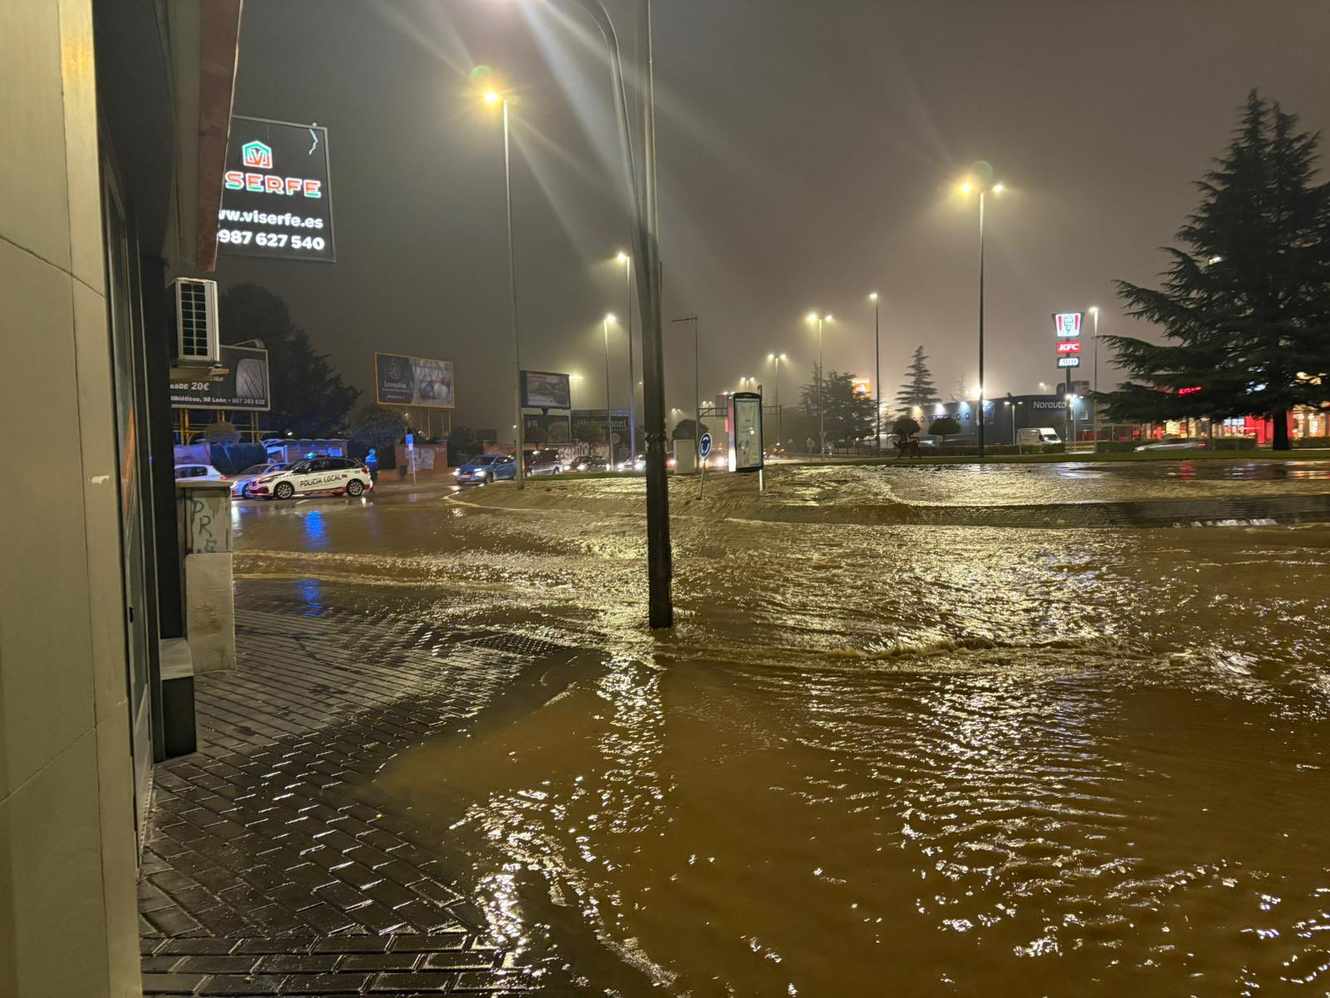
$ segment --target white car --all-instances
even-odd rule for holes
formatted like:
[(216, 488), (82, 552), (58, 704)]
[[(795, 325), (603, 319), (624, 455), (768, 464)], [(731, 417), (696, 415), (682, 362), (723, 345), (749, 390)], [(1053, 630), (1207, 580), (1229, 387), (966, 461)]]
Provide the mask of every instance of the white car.
[(368, 469), (358, 462), (343, 458), (320, 457), (298, 462), (285, 469), (264, 475), (252, 481), (248, 487), (248, 496), (256, 498), (290, 499), (298, 495), (330, 494), (356, 497), (373, 490), (373, 480)]
[(288, 469), (290, 465), (286, 463), (272, 462), (250, 466), (233, 477), (231, 491), (233, 498), (246, 498), (249, 494), (249, 486), (257, 479), (276, 472)]
[(174, 479), (179, 480), (204, 481), (222, 481), (226, 478), (220, 471), (210, 464), (183, 464), (174, 466)]

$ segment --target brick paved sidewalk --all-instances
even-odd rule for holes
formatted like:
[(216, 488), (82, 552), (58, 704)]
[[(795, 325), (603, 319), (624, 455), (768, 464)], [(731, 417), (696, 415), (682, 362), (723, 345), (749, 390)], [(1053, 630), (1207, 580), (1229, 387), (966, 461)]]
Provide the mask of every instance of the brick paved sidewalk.
[(429, 737), (457, 730), (542, 663), (571, 656), (571, 650), (494, 631), (439, 635), (415, 616), (326, 607), (300, 598), (290, 585), (242, 583), (237, 598), (238, 671), (197, 679), (198, 753), (157, 766), (139, 893), (144, 991), (152, 995), (404, 995), (454, 993), (504, 994), (533, 991), (539, 969), (515, 967), (485, 940), (483, 919), (442, 873), (441, 846), (401, 816), (383, 813), (356, 790), (395, 755)]

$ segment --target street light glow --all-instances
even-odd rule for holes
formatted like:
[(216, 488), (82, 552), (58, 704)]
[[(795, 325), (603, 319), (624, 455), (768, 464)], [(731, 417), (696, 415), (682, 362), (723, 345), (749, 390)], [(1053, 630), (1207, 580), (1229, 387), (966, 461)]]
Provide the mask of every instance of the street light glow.
[(617, 321), (614, 313), (605, 313), (604, 321), (608, 323), (613, 323)]
[(485, 103), (492, 105), (499, 103), (502, 99), (500, 94), (496, 91), (492, 90), (488, 90), (483, 95)]
[(879, 298), (878, 292), (872, 292), (868, 294), (869, 301), (877, 302)]
[(958, 184), (958, 192), (964, 195), (968, 195), (973, 192), (974, 188), (973, 182), (966, 178)]
[(811, 311), (806, 315), (806, 320), (811, 323), (818, 321), (819, 317), (816, 311)]
[(617, 252), (615, 259), (618, 263), (626, 265), (631, 259), (628, 253), (622, 250)]
[(1088, 310), (1091, 315), (1095, 315), (1097, 316), (1100, 310), (1098, 306), (1090, 306)]
[(1005, 186), (1002, 182), (998, 182), (993, 185), (991, 189), (994, 194), (1001, 194), (1005, 190)]

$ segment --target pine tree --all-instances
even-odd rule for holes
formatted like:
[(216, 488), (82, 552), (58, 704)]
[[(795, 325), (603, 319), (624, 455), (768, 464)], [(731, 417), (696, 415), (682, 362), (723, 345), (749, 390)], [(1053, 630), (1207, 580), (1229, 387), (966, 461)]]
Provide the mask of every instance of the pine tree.
[(914, 352), (913, 358), (906, 371), (906, 382), (900, 386), (895, 401), (900, 412), (909, 414), (914, 407), (926, 409), (941, 401), (927, 364), (927, 357), (921, 344)]
[(1169, 342), (1162, 345), (1126, 336), (1104, 337), (1131, 378), (1105, 397), (1112, 419), (1155, 420), (1166, 418), (1260, 416), (1274, 420), (1274, 449), (1288, 450), (1288, 411), (1298, 404), (1330, 404), (1330, 185), (1315, 182), (1318, 134), (1297, 131), (1297, 118), (1252, 91), (1230, 148), (1197, 185), (1203, 200), (1176, 235), (1186, 248), (1167, 248), (1171, 261), (1159, 291), (1117, 281), (1128, 314), (1157, 324)]

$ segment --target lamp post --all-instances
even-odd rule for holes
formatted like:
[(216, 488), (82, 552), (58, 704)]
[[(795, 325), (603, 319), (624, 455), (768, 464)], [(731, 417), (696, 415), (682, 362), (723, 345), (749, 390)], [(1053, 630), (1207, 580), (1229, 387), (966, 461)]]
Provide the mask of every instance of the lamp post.
[(876, 434), (875, 438), (877, 455), (881, 455), (881, 396), (880, 353), (880, 307), (879, 296), (878, 292), (871, 292), (868, 297), (873, 304), (874, 310), (875, 356), (875, 373), (874, 377), (875, 395), (875, 418)]
[(634, 460), (637, 454), (635, 405), (636, 393), (636, 380), (634, 376), (633, 322), (632, 315), (632, 279), (631, 256), (621, 249), (616, 256), (616, 261), (624, 266), (626, 286), (626, 324), (629, 395), (628, 417), (629, 435), (629, 460)]
[(610, 323), (615, 322), (615, 316), (611, 313), (607, 313), (602, 320), (605, 356), (605, 381), (606, 421), (608, 456), (607, 470), (614, 471), (614, 452), (612, 422), (610, 364), (609, 342), (608, 337)]
[(1000, 195), (1004, 189), (1002, 182), (993, 182), (991, 165), (982, 162), (976, 164), (972, 175), (961, 182), (959, 189), (962, 194), (978, 193), (979, 286), (978, 307), (978, 358), (980, 390), (977, 415), (977, 436), (980, 461), (984, 459), (985, 451), (983, 392), (985, 357), (984, 319), (985, 261), (984, 249), (985, 217), (985, 200), (987, 194)]
[(494, 90), (487, 90), (483, 98), (488, 105), (501, 105), (507, 238), (509, 265), (512, 334), (514, 350), (514, 400), (516, 420), (515, 437), (515, 447), (517, 464), (516, 477), (519, 489), (525, 486), (524, 432), (521, 392), (520, 338), (519, 331), (517, 277), (513, 223), (511, 184), (509, 123), (509, 102), (506, 96)]
[(783, 447), (783, 410), (780, 399), (781, 375), (781, 364), (788, 362), (787, 354), (770, 353), (767, 360), (775, 366), (775, 402), (778, 413), (778, 437)]
[(1098, 306), (1090, 306), (1089, 311), (1093, 319), (1094, 354), (1093, 359), (1094, 366), (1093, 377), (1093, 396), (1092, 407), (1094, 449), (1097, 454), (1100, 434), (1099, 425), (1099, 319), (1100, 310)]
[(808, 314), (807, 318), (809, 322), (816, 323), (818, 334), (817, 402), (818, 412), (819, 457), (825, 456), (824, 397), (823, 340), (824, 324), (833, 320), (833, 316), (829, 314), (823, 314), (813, 311)]

